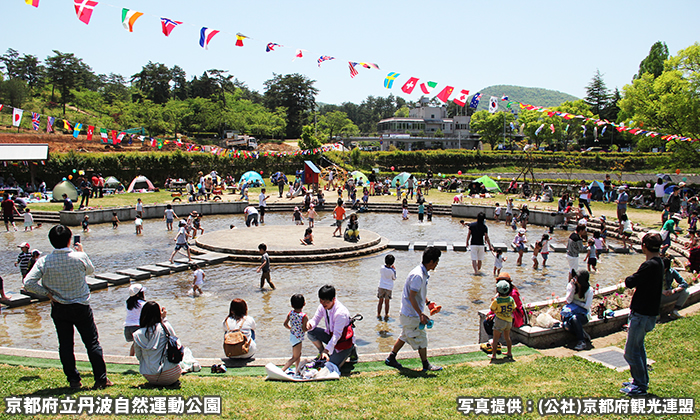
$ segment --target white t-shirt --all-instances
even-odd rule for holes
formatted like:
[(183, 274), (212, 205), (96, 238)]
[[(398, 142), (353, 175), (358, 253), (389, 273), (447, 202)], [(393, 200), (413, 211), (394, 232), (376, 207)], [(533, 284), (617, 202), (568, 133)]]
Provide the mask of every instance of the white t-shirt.
[(165, 212), (166, 219), (168, 219), (172, 220), (174, 217), (174, 210), (172, 209), (166, 209)]
[(380, 269), (380, 277), (379, 288), (390, 290), (393, 290), (394, 282), (396, 279), (396, 272), (393, 268), (383, 265)]
[(494, 209), (494, 214), (497, 219), (500, 216), (501, 212), (501, 207), (499, 206)]
[(194, 285), (203, 285), (204, 274), (202, 268), (198, 269), (194, 272), (194, 276), (195, 280)]
[(266, 194), (261, 192), (259, 196), (259, 206), (262, 207), (266, 207)]
[(143, 222), (144, 221), (140, 218), (136, 218), (134, 224), (135, 222), (135, 226), (142, 226)]
[(138, 300), (138, 306), (132, 309), (127, 309), (126, 318), (124, 324), (125, 327), (130, 326), (140, 326), (140, 316), (143, 305), (147, 302), (144, 300)]
[(244, 209), (244, 213), (247, 215), (259, 214), (258, 213), (257, 209), (254, 208), (256, 207), (250, 206), (249, 206)]
[(187, 239), (186, 228), (183, 226), (178, 229), (176, 244), (181, 244), (179, 245), (185, 244), (187, 243)]
[(142, 202), (137, 202), (136, 207), (136, 211), (143, 211), (143, 206)]
[(412, 317), (420, 317), (413, 307), (409, 298), (410, 291), (418, 292), (417, 293), (415, 298), (421, 313), (425, 305), (429, 275), (422, 264), (420, 264), (411, 271), (407, 277), (402, 295), (401, 314)]
[(587, 200), (589, 191), (588, 187), (584, 187), (586, 186), (580, 188), (580, 196), (579, 194), (580, 199), (582, 199)]
[(29, 212), (25, 212), (23, 216), (24, 218), (24, 222), (29, 224), (33, 223), (33, 215)]
[(658, 198), (660, 198), (664, 196), (665, 192), (665, 188), (666, 184), (664, 183), (660, 184), (656, 183), (654, 186), (655, 196)]

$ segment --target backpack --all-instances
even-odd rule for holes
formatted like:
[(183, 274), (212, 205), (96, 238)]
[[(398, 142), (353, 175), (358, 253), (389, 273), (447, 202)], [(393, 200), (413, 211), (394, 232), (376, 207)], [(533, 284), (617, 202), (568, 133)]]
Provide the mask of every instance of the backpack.
[(178, 344), (177, 337), (170, 335), (168, 330), (162, 322), (161, 324), (167, 339), (166, 345), (164, 348), (164, 354), (169, 362), (176, 364), (180, 363), (183, 359), (184, 355), (184, 347)]
[(245, 318), (245, 316), (241, 321), (239, 327), (233, 330), (230, 330), (225, 333), (223, 346), (225, 354), (229, 358), (243, 355), (249, 352), (250, 346), (250, 339), (239, 330)]

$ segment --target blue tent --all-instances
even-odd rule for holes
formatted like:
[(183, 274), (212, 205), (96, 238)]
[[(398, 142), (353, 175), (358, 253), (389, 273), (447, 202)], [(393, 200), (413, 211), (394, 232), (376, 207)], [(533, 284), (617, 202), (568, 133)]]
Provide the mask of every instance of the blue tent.
[(262, 177), (258, 172), (252, 171), (248, 171), (242, 175), (238, 184), (242, 184), (244, 181), (253, 187), (264, 186), (265, 183)]
[(604, 185), (602, 182), (593, 180), (588, 187), (591, 194), (591, 199), (597, 201), (599, 201), (603, 199), (604, 192), (605, 190)]
[(665, 194), (672, 194), (674, 189), (677, 186), (675, 185), (667, 185), (664, 191)]

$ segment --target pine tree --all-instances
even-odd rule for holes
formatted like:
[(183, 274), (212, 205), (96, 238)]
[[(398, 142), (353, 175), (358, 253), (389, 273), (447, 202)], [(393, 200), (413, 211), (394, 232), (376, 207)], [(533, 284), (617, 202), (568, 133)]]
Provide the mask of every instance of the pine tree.
[(586, 88), (586, 97), (583, 99), (590, 108), (591, 112), (595, 115), (601, 116), (601, 114), (609, 104), (610, 98), (610, 93), (606, 86), (600, 71), (597, 68), (596, 73), (590, 83)]

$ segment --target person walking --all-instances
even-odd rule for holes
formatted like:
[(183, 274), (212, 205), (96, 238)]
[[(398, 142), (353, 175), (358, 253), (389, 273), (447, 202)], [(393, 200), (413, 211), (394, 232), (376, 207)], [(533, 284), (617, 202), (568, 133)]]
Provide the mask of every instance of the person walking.
[(50, 298), (51, 304), (51, 315), (56, 329), (59, 346), (59, 354), (63, 369), (71, 388), (78, 389), (82, 387), (81, 377), (76, 367), (74, 351), (74, 329), (77, 329), (85, 346), (93, 371), (94, 381), (94, 389), (101, 389), (114, 385), (107, 377), (106, 368), (92, 310), (89, 304), (90, 290), (85, 277), (94, 273), (94, 266), (80, 243), (74, 243), (74, 250), (69, 249), (73, 238), (71, 230), (63, 225), (58, 225), (49, 230), (48, 238), (55, 250), (45, 257), (38, 260), (25, 278), (25, 290)]
[(474, 274), (479, 275), (485, 255), (485, 244), (488, 244), (488, 250), (492, 253), (493, 249), (488, 234), (488, 228), (485, 223), (486, 216), (484, 212), (480, 212), (477, 216), (477, 221), (469, 224), (469, 230), (466, 241), (467, 245), (471, 247), (471, 257)]

